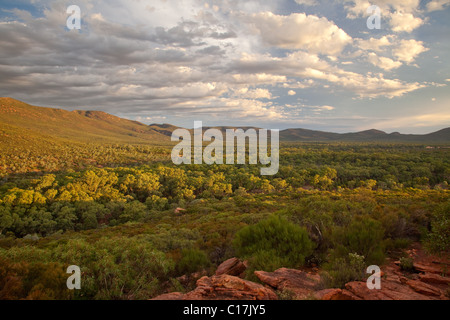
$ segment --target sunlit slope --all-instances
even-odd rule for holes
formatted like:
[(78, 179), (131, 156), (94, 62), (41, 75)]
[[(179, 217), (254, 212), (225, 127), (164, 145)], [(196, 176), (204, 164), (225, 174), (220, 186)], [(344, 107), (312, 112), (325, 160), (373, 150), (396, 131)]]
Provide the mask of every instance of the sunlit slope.
[(18, 144), (23, 140), (27, 142), (33, 141), (52, 140), (63, 140), (85, 142), (128, 143), (155, 143), (169, 141), (170, 139), (165, 135), (154, 130), (150, 127), (141, 123), (120, 118), (103, 112), (95, 111), (69, 111), (58, 109), (39, 107), (34, 106), (9, 98), (0, 98), (0, 141), (12, 143), (15, 139)]

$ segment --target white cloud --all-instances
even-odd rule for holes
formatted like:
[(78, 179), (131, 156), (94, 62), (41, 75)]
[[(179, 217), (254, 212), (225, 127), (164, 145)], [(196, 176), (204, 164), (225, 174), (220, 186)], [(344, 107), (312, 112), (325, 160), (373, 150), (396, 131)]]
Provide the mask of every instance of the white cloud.
[(351, 43), (352, 39), (348, 34), (333, 23), (325, 18), (320, 18), (313, 15), (307, 15), (303, 13), (294, 13), (287, 16), (276, 15), (270, 12), (262, 12), (245, 18), (253, 25), (255, 31), (266, 45), (288, 49), (302, 49), (314, 53), (319, 53), (331, 55), (337, 55), (341, 53), (345, 46)]
[(335, 109), (335, 107), (329, 106), (321, 106), (319, 107), (316, 108), (323, 111), (331, 111)]
[(428, 48), (424, 47), (423, 42), (412, 39), (408, 40), (401, 40), (398, 45), (393, 51), (393, 55), (399, 60), (404, 62), (409, 63), (413, 62), (420, 54), (425, 52), (429, 50)]
[(385, 57), (380, 57), (376, 54), (372, 52), (368, 54), (368, 61), (374, 65), (385, 70), (389, 71), (393, 69), (400, 68), (398, 67), (402, 66), (402, 62), (392, 60), (392, 59)]
[(287, 81), (287, 77), (283, 75), (274, 75), (266, 73), (241, 74), (237, 73), (238, 74), (233, 74), (231, 77), (231, 81), (237, 84), (247, 84), (251, 85), (266, 84), (274, 84)]
[(295, 96), (297, 94), (296, 91), (292, 90), (291, 89), (288, 93), (289, 96)]
[(425, 21), (420, 18), (414, 16), (413, 14), (409, 13), (396, 12), (392, 14), (391, 13), (391, 17), (390, 24), (394, 32), (407, 32), (409, 33), (421, 26), (423, 25)]
[(430, 12), (444, 10), (449, 6), (450, 6), (450, 0), (433, 0), (429, 2), (426, 7), (429, 13)]
[(318, 84), (312, 79), (308, 79), (306, 80), (298, 81), (292, 80), (289, 82), (283, 83), (282, 87), (284, 88), (295, 89), (304, 89), (312, 87)]
[(359, 17), (366, 17), (370, 15), (366, 10), (372, 5), (376, 5), (380, 8), (383, 21), (387, 21), (391, 27), (393, 32), (407, 32), (409, 33), (423, 25), (426, 22), (420, 17), (421, 13), (420, 8), (420, 0), (399, 0), (395, 1), (385, 0), (370, 1), (364, 0), (340, 0), (345, 3), (347, 11), (347, 17), (351, 19), (355, 19)]
[(287, 119), (287, 115), (281, 109), (274, 107), (271, 103), (263, 102), (259, 100), (234, 98), (220, 98), (216, 97), (200, 102), (194, 103), (188, 102), (179, 104), (178, 107), (188, 110), (185, 116), (194, 117), (204, 115), (208, 115), (208, 120), (223, 119), (223, 114), (226, 113), (228, 117), (236, 121), (243, 120), (249, 122), (262, 120), (277, 121)]
[(336, 81), (345, 88), (350, 90), (355, 93), (361, 98), (370, 98), (385, 97), (391, 99), (396, 97), (400, 97), (410, 92), (426, 87), (426, 85), (415, 82), (416, 83), (409, 83), (396, 79), (385, 79), (383, 75), (371, 76), (366, 77), (353, 73), (349, 73), (348, 76), (339, 77)]
[(367, 40), (360, 39), (356, 39), (356, 42), (357, 46), (363, 50), (371, 50), (377, 52), (381, 52), (385, 50), (385, 48), (391, 46), (392, 44), (391, 39), (392, 41), (393, 36), (384, 36), (380, 38), (371, 38)]
[(234, 96), (241, 98), (250, 99), (269, 99), (269, 100), (273, 98), (271, 93), (269, 90), (260, 88), (254, 89), (252, 90), (246, 87), (244, 88), (238, 89), (234, 91)]
[(374, 1), (360, 0), (341, 0), (345, 5), (348, 13), (347, 17), (354, 19), (358, 17), (363, 17), (371, 15), (367, 11), (368, 8), (373, 5), (376, 5), (380, 7), (382, 16), (387, 16), (393, 11), (397, 11), (405, 13), (412, 13), (417, 11), (420, 4), (420, 0), (398, 0), (394, 1), (390, 0), (378, 0)]
[(326, 83), (332, 84), (336, 87), (340, 87), (352, 92), (361, 98), (368, 98), (385, 97), (390, 98), (399, 97), (409, 92), (425, 87), (426, 85), (415, 82), (410, 83), (396, 79), (387, 79), (382, 75), (364, 75), (354, 72), (349, 72), (331, 65), (327, 62), (320, 59), (317, 55), (306, 53), (302, 51), (296, 51), (282, 58), (265, 55), (246, 55), (236, 63), (236, 68), (242, 72), (247, 70), (250, 72), (257, 67), (260, 70), (264, 68), (266, 73), (283, 74), (289, 77), (296, 77), (304, 79), (311, 79), (322, 84), (325, 90)]
[[(356, 39), (355, 42), (358, 48), (365, 51), (358, 52), (361, 55), (365, 55), (370, 63), (386, 70), (390, 70), (398, 68), (404, 63), (410, 64), (415, 61), (419, 55), (429, 50), (429, 49), (424, 46), (424, 42), (413, 39), (405, 40), (406, 39), (401, 39), (396, 35), (391, 35), (387, 36), (384, 36), (380, 38), (371, 38), (367, 40), (361, 39)], [(389, 57), (382, 57), (377, 54), (390, 55), (397, 60), (395, 60)]]

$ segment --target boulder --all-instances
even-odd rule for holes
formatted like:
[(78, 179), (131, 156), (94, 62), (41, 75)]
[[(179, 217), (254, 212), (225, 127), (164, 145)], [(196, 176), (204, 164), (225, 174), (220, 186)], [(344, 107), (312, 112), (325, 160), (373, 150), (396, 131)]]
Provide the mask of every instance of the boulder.
[(186, 294), (183, 298), (183, 300), (277, 300), (277, 296), (274, 291), (259, 284), (233, 276), (227, 275), (219, 275), (221, 276), (204, 277), (198, 280), (196, 289)]
[(427, 273), (442, 274), (444, 268), (422, 263), (414, 263), (413, 265), (415, 270), (419, 271), (417, 272)]
[(382, 286), (380, 290), (371, 290), (367, 288), (366, 282), (357, 281), (348, 283), (344, 286), (347, 290), (358, 297), (363, 300), (430, 300), (429, 297), (418, 293), (408, 286), (397, 280), (391, 281), (387, 280), (382, 281)]
[(435, 296), (439, 297), (441, 296), (441, 292), (439, 289), (432, 286), (423, 282), (415, 280), (408, 280), (407, 285), (413, 289), (415, 291), (423, 295), (428, 296)]
[(238, 276), (242, 274), (246, 269), (246, 267), (244, 263), (240, 260), (236, 258), (231, 258), (220, 264), (217, 270), (216, 271), (215, 275), (218, 276), (225, 274), (233, 276)]
[(224, 300), (277, 300), (277, 296), (274, 291), (259, 284), (236, 277), (228, 275), (219, 275), (221, 276), (203, 277), (197, 281), (197, 288), (188, 293), (184, 294), (178, 292), (161, 295), (152, 299), (153, 300)]
[(255, 275), (264, 283), (275, 289), (282, 291), (287, 290), (292, 291), (295, 295), (295, 299), (304, 299), (315, 292), (317, 288), (320, 281), (320, 276), (316, 275), (309, 274), (303, 271), (292, 269), (282, 268), (273, 272), (255, 271)]
[(337, 300), (362, 300), (347, 290), (339, 289), (326, 289), (316, 292), (314, 295), (315, 298), (319, 300), (324, 300), (328, 301)]
[(419, 277), (420, 281), (426, 283), (430, 284), (445, 285), (450, 285), (450, 278), (448, 277), (443, 277), (439, 275), (435, 274), (426, 273), (424, 274), (420, 274)]
[(180, 208), (176, 208), (174, 211), (175, 214), (181, 214), (186, 212), (186, 209)]

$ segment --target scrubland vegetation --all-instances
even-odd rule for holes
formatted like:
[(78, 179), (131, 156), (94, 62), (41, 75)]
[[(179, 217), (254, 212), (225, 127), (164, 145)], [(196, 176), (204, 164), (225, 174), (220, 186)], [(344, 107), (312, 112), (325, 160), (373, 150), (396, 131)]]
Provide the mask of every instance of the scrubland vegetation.
[[(257, 166), (230, 166), (224, 165), (174, 166), (170, 161), (170, 148), (141, 145), (89, 145), (83, 144), (52, 147), (5, 149), (0, 156), (0, 299), (147, 299), (164, 292), (190, 290), (189, 285), (178, 282), (177, 277), (201, 271), (211, 272), (225, 259), (236, 256), (249, 261), (248, 278), (254, 280), (252, 270), (272, 271), (281, 267), (320, 267), (324, 273), (324, 287), (338, 287), (349, 281), (361, 278), (364, 267), (373, 264), (382, 265), (388, 255), (400, 256), (412, 242), (421, 241), (433, 252), (449, 251), (450, 216), (450, 149), (427, 149), (422, 145), (352, 144), (282, 144), (280, 172), (274, 177), (261, 177)], [(82, 289), (74, 291), (65, 290), (68, 265), (79, 265), (82, 271)]]

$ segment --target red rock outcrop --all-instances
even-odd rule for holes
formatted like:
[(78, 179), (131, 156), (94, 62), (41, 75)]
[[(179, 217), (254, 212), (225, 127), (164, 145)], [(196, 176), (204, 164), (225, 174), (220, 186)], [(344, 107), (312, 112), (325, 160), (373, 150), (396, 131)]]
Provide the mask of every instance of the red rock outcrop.
[(379, 290), (371, 290), (367, 288), (366, 282), (358, 281), (360, 282), (350, 282), (345, 285), (346, 290), (355, 296), (362, 300), (429, 300), (429, 297), (420, 294), (411, 289), (410, 287), (400, 282), (384, 280), (382, 283), (382, 288)]
[(231, 258), (222, 263), (217, 269), (215, 275), (218, 276), (225, 274), (233, 276), (239, 276), (245, 272), (246, 268), (245, 263), (240, 260), (236, 258)]
[(196, 289), (186, 294), (176, 293), (167, 294), (156, 297), (152, 300), (277, 300), (277, 296), (274, 291), (259, 284), (233, 276), (227, 275), (219, 275), (221, 276), (204, 277), (198, 280)]
[(450, 285), (450, 279), (449, 277), (445, 277), (435, 274), (430, 274), (424, 273), (426, 274), (420, 274), (419, 277), (420, 281), (425, 282), (423, 283), (442, 285)]
[(193, 291), (187, 294), (184, 298), (186, 300), (277, 300), (277, 296), (274, 291), (259, 284), (236, 277), (228, 275), (222, 275), (220, 276), (204, 277), (197, 282), (197, 288)]
[(349, 291), (344, 289), (325, 289), (314, 293), (314, 297), (318, 300), (329, 300), (327, 301), (334, 300), (363, 300)]
[(256, 271), (255, 274), (262, 282), (280, 291), (288, 290), (294, 293), (296, 299), (304, 299), (313, 294), (317, 289), (320, 279), (318, 275), (309, 274), (304, 271), (284, 268), (282, 268), (272, 272)]
[(421, 281), (415, 280), (408, 280), (406, 283), (408, 286), (418, 293), (419, 293), (426, 296), (435, 296), (440, 297), (442, 293), (439, 289), (432, 286)]
[(439, 266), (429, 265), (431, 264), (418, 263), (414, 263), (413, 266), (415, 270), (419, 272), (426, 273), (440, 274), (443, 272), (443, 268)]
[(312, 273), (293, 269), (282, 268), (272, 272), (256, 271), (255, 274), (266, 286), (242, 279), (235, 276), (241, 274), (246, 268), (245, 264), (236, 258), (229, 259), (219, 266), (214, 277), (201, 277), (197, 282), (197, 288), (187, 294), (177, 293), (164, 294), (153, 300), (277, 300), (277, 295), (275, 291), (281, 292), (288, 290), (293, 293), (293, 299), (305, 299), (314, 298), (320, 300), (449, 300), (447, 291), (450, 284), (450, 277), (444, 275), (445, 266), (449, 265), (447, 259), (434, 260), (437, 258), (425, 254), (420, 248), (409, 251), (410, 255), (414, 259), (414, 267), (418, 273), (407, 273), (401, 270), (397, 263), (391, 262), (385, 265), (381, 274), (381, 290), (369, 290), (365, 281), (358, 281), (347, 283), (344, 289), (331, 289), (319, 290), (320, 277), (316, 271)]

